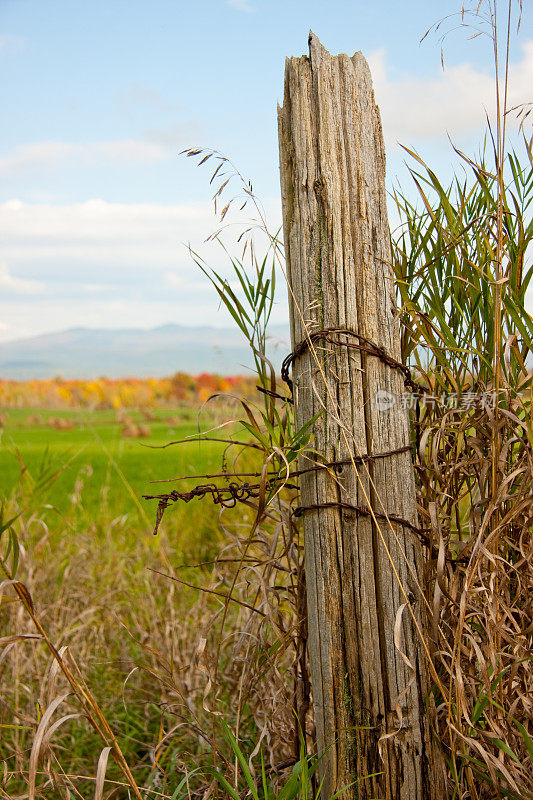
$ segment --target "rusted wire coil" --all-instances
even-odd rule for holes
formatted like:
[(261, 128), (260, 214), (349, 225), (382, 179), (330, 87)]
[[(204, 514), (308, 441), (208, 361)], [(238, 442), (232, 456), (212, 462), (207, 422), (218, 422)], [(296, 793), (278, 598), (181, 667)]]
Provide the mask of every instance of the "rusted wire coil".
[[(391, 368), (400, 371), (403, 377), (405, 387), (416, 394), (422, 394), (428, 391), (425, 387), (415, 382), (408, 367), (392, 357), (381, 347), (362, 335), (348, 329), (333, 327), (311, 332), (308, 337), (299, 343), (290, 354), (286, 356), (282, 364), (281, 371), (282, 379), (293, 393), (293, 383), (289, 374), (290, 369), (295, 360), (307, 350), (313, 344), (318, 341), (324, 341), (334, 345), (339, 345), (358, 350), (376, 358)], [(358, 341), (345, 341), (334, 337), (339, 335), (350, 337)]]
[(154, 535), (157, 533), (161, 520), (166, 509), (171, 502), (181, 501), (188, 503), (195, 498), (201, 498), (210, 495), (215, 505), (219, 505), (224, 508), (232, 508), (239, 502), (243, 502), (251, 498), (259, 498), (260, 490), (260, 484), (230, 482), (227, 486), (220, 487), (215, 484), (199, 485), (188, 491), (182, 492), (175, 490), (167, 494), (155, 495), (143, 495), (144, 499), (149, 500), (155, 499), (159, 500), (154, 531)]
[[(428, 547), (435, 558), (438, 556), (438, 549), (431, 537), (431, 528), (420, 528), (404, 518), (392, 513), (381, 513), (364, 506), (358, 505), (354, 505), (340, 501), (313, 504), (308, 506), (299, 506), (294, 509), (292, 513), (294, 517), (301, 517), (305, 512), (324, 509), (332, 508), (349, 510), (359, 515), (372, 517), (376, 519), (398, 524), (408, 529), (418, 536), (424, 545)], [(445, 560), (449, 562), (464, 562), (468, 560), (468, 556), (446, 552), (445, 555)]]
[[(223, 508), (234, 508), (238, 502), (242, 502), (260, 497), (262, 483), (238, 482), (233, 481), (224, 486), (218, 486), (213, 483), (198, 485), (189, 491), (181, 492), (174, 490), (170, 493), (155, 495), (142, 495), (145, 500), (159, 500), (154, 533), (157, 533), (161, 520), (166, 509), (172, 502), (181, 501), (188, 503), (195, 498), (211, 497), (215, 505), (219, 505)], [(281, 483), (285, 483), (286, 488), (295, 489), (299, 487), (286, 482), (288, 478), (295, 478), (314, 471), (331, 469), (340, 466), (346, 466), (371, 462), (376, 459), (383, 458), (412, 450), (409, 445), (379, 454), (357, 456), (352, 459), (345, 459), (324, 464), (316, 464), (310, 467), (291, 472), (287, 475), (270, 475), (264, 485), (264, 491), (272, 488)], [(229, 476), (227, 473), (221, 473), (215, 477)], [(231, 477), (235, 477), (237, 473)]]
[[(227, 508), (235, 507), (237, 503), (260, 497), (262, 483), (232, 482), (222, 487), (215, 484), (207, 484), (199, 485), (186, 492), (173, 491), (167, 494), (155, 495), (145, 495), (144, 499), (159, 500), (154, 531), (156, 535), (166, 508), (172, 503), (180, 500), (187, 503), (196, 498), (211, 497), (215, 505)], [(409, 521), (393, 513), (384, 514), (360, 505), (354, 505), (340, 501), (296, 507), (291, 514), (297, 518), (309, 511), (331, 508), (338, 508), (348, 510), (363, 516), (369, 516), (401, 525), (415, 533), (432, 551), (436, 552), (436, 548), (430, 537), (431, 529), (420, 528)], [(292, 472), (287, 477), (292, 478), (315, 471), (370, 462), (374, 460), (410, 451), (410, 445), (375, 455), (365, 455), (317, 465)], [(274, 488), (278, 484), (286, 481), (286, 476), (271, 476), (263, 485), (263, 491)], [(286, 488), (299, 489), (295, 484), (285, 483)], [(464, 560), (464, 557), (455, 555), (452, 560), (457, 561)], [(450, 560), (449, 554), (445, 559)]]
[(175, 490), (167, 494), (157, 495), (145, 495), (143, 499), (156, 499), (171, 502), (179, 500), (188, 503), (195, 498), (201, 498), (210, 494), (215, 505), (220, 505), (226, 508), (234, 507), (238, 501), (242, 501), (251, 498), (259, 497), (259, 492), (260, 484), (251, 484), (247, 482), (238, 483), (232, 482), (226, 486), (220, 487), (214, 484), (199, 485), (188, 491), (182, 492)]
[(334, 501), (330, 502), (313, 504), (306, 506), (299, 506), (293, 510), (293, 516), (299, 517), (308, 511), (332, 508), (338, 508), (355, 512), (359, 515), (373, 517), (399, 524), (407, 528), (422, 538), (425, 543), (429, 543), (428, 530), (420, 528), (409, 521), (395, 514), (389, 513), (386, 514), (374, 511), (365, 506), (355, 505), (340, 501)]

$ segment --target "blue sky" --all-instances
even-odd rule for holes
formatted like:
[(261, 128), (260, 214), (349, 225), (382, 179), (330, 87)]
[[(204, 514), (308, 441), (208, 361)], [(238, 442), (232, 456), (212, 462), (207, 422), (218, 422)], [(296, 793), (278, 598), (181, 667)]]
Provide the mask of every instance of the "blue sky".
[[(490, 41), (482, 37), (468, 42), (464, 31), (448, 36), (445, 51), (446, 70), (442, 71), (439, 34), (418, 41), (434, 22), (460, 8), (460, 2), (360, 2), (279, 0), (199, 0), (194, 4), (177, 0), (90, 0), (0, 0), (0, 98), (3, 122), (0, 132), (0, 338), (6, 340), (73, 326), (104, 327), (152, 326), (169, 322), (224, 325), (229, 323), (205, 280), (191, 262), (185, 246), (189, 240), (196, 249), (216, 225), (211, 212), (209, 174), (177, 154), (187, 146), (214, 147), (229, 156), (252, 181), (275, 227), (279, 220), (276, 103), (282, 100), (284, 58), (306, 52), (309, 27), (332, 53), (362, 51), (370, 62), (384, 123), (390, 185), (396, 176), (408, 183), (398, 140), (413, 147), (448, 174), (453, 159), (447, 133), (462, 147), (474, 151), (481, 141), (484, 111), (492, 102)], [(512, 103), (528, 100), (533, 80), (533, 33), (529, 17), (525, 15), (520, 36), (512, 43), (511, 96)], [(287, 305), (281, 288), (275, 321), (284, 321)], [(215, 266), (225, 269), (220, 253), (209, 247), (205, 253)]]

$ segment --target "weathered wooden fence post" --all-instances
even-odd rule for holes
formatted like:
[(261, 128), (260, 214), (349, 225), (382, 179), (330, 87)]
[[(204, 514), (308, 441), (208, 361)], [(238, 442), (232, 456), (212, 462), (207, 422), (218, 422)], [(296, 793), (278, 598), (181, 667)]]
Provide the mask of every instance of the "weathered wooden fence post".
[[(374, 100), (370, 71), (362, 54), (331, 56), (311, 32), (309, 39), (310, 55), (286, 60), (284, 107), (278, 111), (285, 247), (289, 282), (292, 344), (297, 353), (292, 363), (297, 424), (301, 426), (319, 411), (324, 412), (314, 427), (314, 446), (327, 462), (342, 462), (330, 470), (310, 471), (300, 479), (305, 535), (311, 669), (318, 747), (323, 757), (324, 799), (356, 780), (342, 798), (393, 800), (426, 800), (445, 797), (431, 749), (425, 703), (427, 684), (424, 658), (407, 600), (418, 617), (422, 604), (417, 582), (421, 558), (420, 540), (412, 527), (417, 520), (407, 415), (399, 400), (405, 390), (402, 372), (392, 360), (400, 357), (385, 196), (385, 157), (379, 112)], [(373, 345), (393, 358), (386, 362)]]

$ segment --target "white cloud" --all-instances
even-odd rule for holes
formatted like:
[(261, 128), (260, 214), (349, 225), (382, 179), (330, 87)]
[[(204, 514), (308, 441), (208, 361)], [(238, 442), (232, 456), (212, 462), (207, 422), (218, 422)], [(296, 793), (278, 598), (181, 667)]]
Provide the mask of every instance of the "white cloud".
[(44, 292), (44, 283), (38, 281), (25, 279), (17, 277), (11, 274), (7, 264), (2, 262), (0, 265), (0, 289), (13, 294), (22, 295), (36, 295)]
[[(494, 79), (489, 73), (481, 72), (468, 63), (447, 67), (439, 76), (430, 78), (405, 75), (398, 78), (391, 78), (387, 67), (385, 51), (379, 50), (368, 58), (373, 77), (376, 98), (381, 111), (385, 136), (390, 140), (401, 140), (404, 144), (422, 139), (439, 138), (446, 132), (455, 137), (475, 132), (485, 126), (486, 111), (492, 114), (494, 106)], [(524, 43), (521, 61), (510, 64), (508, 108), (531, 101), (531, 88), (533, 84), (533, 40)]]
[(227, 4), (231, 7), (239, 11), (247, 13), (253, 13), (256, 9), (252, 5), (249, 0), (227, 0)]
[[(23, 300), (0, 301), (0, 319), (9, 327), (0, 333), (0, 339), (5, 340), (76, 326), (103, 327), (149, 327), (171, 321), (186, 325), (208, 325), (229, 326), (231, 322), (215, 291), (193, 262), (185, 245), (190, 241), (216, 270), (230, 278), (231, 266), (217, 243), (203, 245), (205, 238), (217, 227), (210, 203), (167, 206), (156, 204), (119, 204), (97, 199), (71, 205), (31, 204), (14, 199), (0, 205), (0, 229), (2, 233), (2, 255), (12, 270), (0, 273), (0, 287), (17, 285), (19, 291), (35, 291), (46, 282), (46, 295), (42, 297), (26, 294)], [(286, 319), (285, 294), (280, 280), (277, 322)], [(279, 199), (265, 204), (273, 219), (279, 219)], [(33, 281), (14, 278), (12, 273), (24, 275)], [(228, 238), (229, 249), (237, 234)], [(240, 254), (243, 243), (233, 248)]]
[(185, 280), (183, 276), (172, 272), (166, 272), (163, 276), (164, 280), (168, 286), (174, 289), (182, 288), (185, 283)]
[(80, 287), (83, 293), (90, 294), (99, 294), (109, 290), (109, 286), (104, 284), (87, 283), (83, 283)]
[[(32, 204), (13, 199), (0, 204), (0, 225), (5, 259), (21, 258), (25, 251), (33, 258), (102, 258), (119, 255), (134, 265), (141, 263), (148, 269), (165, 267), (186, 251), (182, 245), (191, 241), (196, 248), (218, 227), (210, 202), (173, 205), (112, 203), (98, 198), (70, 205)], [(276, 224), (279, 216), (279, 201), (267, 205)], [(237, 218), (228, 216), (224, 222), (235, 222)], [(220, 251), (219, 245), (211, 245), (212, 250)]]
[[(180, 274), (176, 272), (168, 271), (164, 273), (162, 277), (165, 284), (169, 287), (173, 289), (187, 290), (189, 292), (197, 292), (214, 291), (212, 284), (207, 279), (203, 280), (196, 280), (194, 271), (189, 270), (184, 274)], [(239, 286), (237, 282), (229, 282), (233, 288), (238, 290)]]
[(127, 140), (80, 143), (53, 141), (24, 144), (16, 146), (8, 155), (0, 155), (0, 175), (6, 176), (11, 174), (38, 169), (54, 169), (64, 165), (81, 166), (107, 166), (152, 164), (166, 160), (174, 154), (174, 150), (163, 141), (126, 139)]
[(160, 112), (165, 113), (173, 113), (181, 110), (181, 106), (174, 103), (169, 103), (165, 96), (161, 93), (142, 84), (135, 82), (116, 94), (119, 104), (126, 106), (147, 106)]
[(149, 142), (167, 149), (175, 156), (177, 147), (183, 149), (191, 144), (191, 142), (200, 141), (206, 137), (200, 125), (194, 122), (188, 122), (167, 126), (161, 129), (149, 129), (145, 131), (143, 141)]
[(59, 248), (63, 248), (65, 253), (78, 254), (85, 248), (124, 248), (128, 253), (143, 244), (159, 247), (171, 247), (175, 251), (180, 242), (208, 235), (214, 225), (209, 203), (188, 204), (168, 206), (157, 204), (125, 204), (108, 202), (102, 199), (91, 199), (84, 202), (70, 205), (30, 204), (15, 199), (0, 204), (0, 228), (3, 233), (4, 248), (37, 248), (42, 252), (54, 253)]

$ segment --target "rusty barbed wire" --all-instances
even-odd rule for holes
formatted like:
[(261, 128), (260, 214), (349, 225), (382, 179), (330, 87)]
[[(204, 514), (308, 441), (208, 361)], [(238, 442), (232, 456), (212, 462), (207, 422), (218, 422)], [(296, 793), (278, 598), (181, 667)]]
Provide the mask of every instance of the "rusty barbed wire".
[[(225, 486), (219, 486), (213, 483), (196, 485), (193, 489), (182, 492), (175, 490), (169, 493), (154, 495), (143, 495), (144, 500), (159, 500), (154, 531), (154, 535), (157, 534), (164, 512), (172, 502), (182, 501), (188, 503), (195, 498), (211, 497), (215, 505), (219, 505), (223, 508), (234, 508), (237, 503), (259, 498), (262, 490), (262, 483), (239, 482), (233, 481)], [(343, 459), (323, 464), (315, 464), (309, 467), (293, 471), (283, 475), (270, 475), (263, 486), (264, 492), (283, 483), (286, 488), (296, 490), (300, 488), (287, 480), (315, 471), (333, 469), (340, 466), (349, 466), (353, 463), (352, 459)], [(412, 447), (408, 445), (403, 447), (377, 454), (367, 454), (356, 457), (354, 462), (360, 464), (402, 453), (411, 451)], [(262, 473), (232, 473), (223, 472), (215, 474), (209, 474), (194, 476), (186, 476), (174, 480), (197, 478), (248, 477), (260, 477)]]
[[(393, 369), (400, 371), (403, 376), (405, 387), (415, 394), (424, 394), (428, 389), (415, 381), (409, 368), (386, 352), (383, 348), (377, 345), (369, 339), (349, 329), (333, 327), (312, 332), (293, 349), (284, 359), (281, 369), (281, 378), (293, 393), (293, 382), (289, 375), (289, 370), (294, 361), (308, 349), (310, 345), (320, 340), (330, 344), (339, 345), (358, 350), (376, 358)], [(344, 341), (332, 337), (336, 334), (352, 337), (358, 341)]]
[[(259, 498), (262, 491), (265, 492), (272, 487), (272, 480), (268, 480), (264, 485), (260, 483), (252, 484), (245, 482), (240, 483), (232, 482), (225, 486), (218, 486), (214, 484), (208, 484), (198, 485), (189, 491), (181, 492), (174, 490), (170, 493), (157, 495), (142, 495), (145, 500), (159, 500), (156, 516), (156, 521), (153, 535), (157, 534), (164, 512), (172, 502), (181, 501), (188, 503), (195, 498), (202, 498), (206, 496), (211, 496), (213, 503), (227, 509), (235, 507), (237, 503)], [(298, 487), (286, 484), (287, 488), (296, 488)]]
[(404, 518), (392, 513), (385, 514), (374, 511), (363, 505), (355, 505), (340, 501), (332, 501), (330, 502), (318, 503), (305, 506), (299, 506), (294, 509), (293, 516), (300, 517), (306, 512), (316, 510), (335, 508), (350, 511), (363, 516), (374, 516), (380, 519), (391, 521), (403, 526), (407, 528), (419, 536), (426, 544), (430, 544), (429, 535), (431, 529), (420, 528)]

